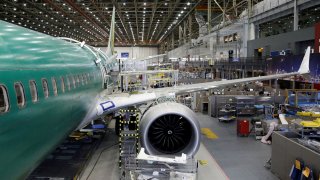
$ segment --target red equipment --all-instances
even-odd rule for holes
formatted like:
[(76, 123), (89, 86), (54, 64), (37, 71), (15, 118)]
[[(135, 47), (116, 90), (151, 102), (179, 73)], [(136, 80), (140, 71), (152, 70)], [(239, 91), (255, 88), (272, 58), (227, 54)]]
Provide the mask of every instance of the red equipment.
[(249, 136), (250, 132), (249, 127), (249, 121), (247, 120), (237, 120), (237, 135), (240, 136)]

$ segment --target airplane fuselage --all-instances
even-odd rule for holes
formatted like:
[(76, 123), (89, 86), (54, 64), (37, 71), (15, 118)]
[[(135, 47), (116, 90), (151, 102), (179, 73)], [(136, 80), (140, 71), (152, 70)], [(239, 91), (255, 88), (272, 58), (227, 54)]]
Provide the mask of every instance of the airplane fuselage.
[(0, 148), (0, 179), (24, 179), (43, 159), (49, 153), (72, 131), (78, 126), (95, 103), (95, 99), (98, 93), (103, 90), (101, 83), (102, 79), (100, 69), (95, 63), (96, 57), (88, 50), (78, 45), (14, 25), (0, 21), (0, 86), (2, 90), (0, 100)]

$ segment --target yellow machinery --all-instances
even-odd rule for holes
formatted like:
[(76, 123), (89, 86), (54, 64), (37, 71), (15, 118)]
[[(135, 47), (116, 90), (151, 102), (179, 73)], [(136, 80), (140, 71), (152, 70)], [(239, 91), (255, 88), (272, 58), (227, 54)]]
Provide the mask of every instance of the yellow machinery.
[(320, 118), (315, 119), (317, 120), (309, 121), (301, 121), (300, 124), (301, 125), (304, 127), (313, 128), (319, 128), (320, 126)]
[(296, 115), (301, 116), (308, 117), (312, 117), (319, 118), (320, 117), (320, 113), (318, 112), (313, 112), (303, 111), (299, 111), (299, 113), (298, 111)]

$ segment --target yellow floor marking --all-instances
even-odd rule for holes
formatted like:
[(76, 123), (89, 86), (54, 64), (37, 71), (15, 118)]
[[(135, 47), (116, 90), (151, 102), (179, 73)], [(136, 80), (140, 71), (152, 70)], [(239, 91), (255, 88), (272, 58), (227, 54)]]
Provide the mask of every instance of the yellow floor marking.
[(207, 138), (212, 139), (217, 139), (218, 137), (215, 133), (210, 130), (212, 129), (206, 128), (201, 128), (201, 133), (205, 135)]
[(207, 160), (198, 160), (198, 161), (200, 164), (201, 165), (205, 166), (206, 164), (207, 166), (208, 162)]

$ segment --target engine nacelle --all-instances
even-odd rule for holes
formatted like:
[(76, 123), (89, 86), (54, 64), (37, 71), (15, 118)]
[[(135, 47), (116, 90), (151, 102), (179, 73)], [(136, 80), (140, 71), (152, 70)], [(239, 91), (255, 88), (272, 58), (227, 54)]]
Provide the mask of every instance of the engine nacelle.
[(179, 154), (184, 153), (188, 155), (195, 155), (199, 148), (200, 142), (200, 127), (195, 114), (192, 110), (185, 106), (181, 104), (172, 102), (162, 103), (151, 107), (143, 116), (140, 123), (140, 128), (141, 146), (145, 148), (146, 152), (151, 155), (174, 154)]

